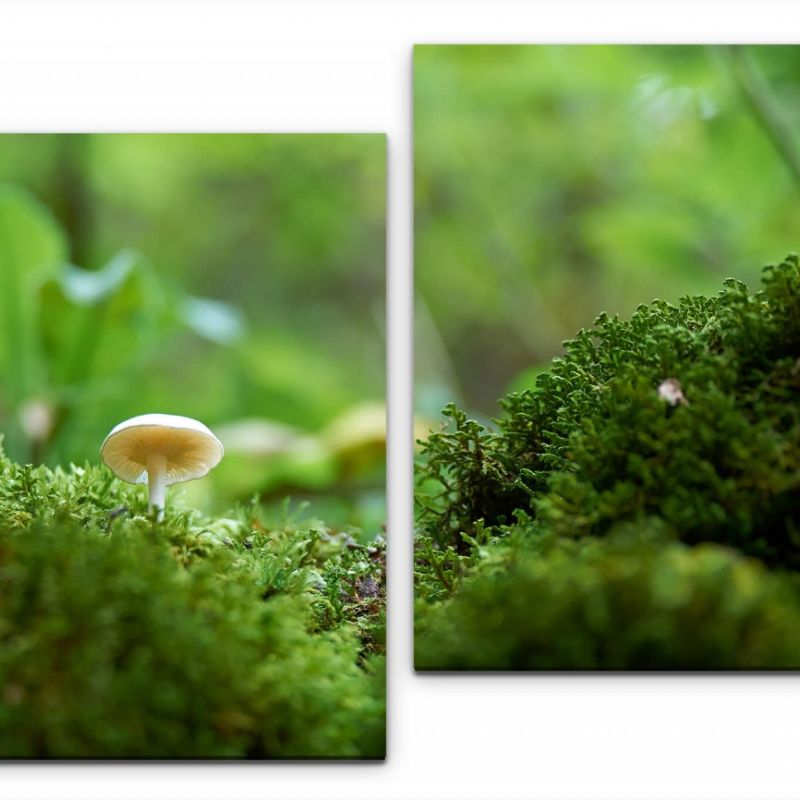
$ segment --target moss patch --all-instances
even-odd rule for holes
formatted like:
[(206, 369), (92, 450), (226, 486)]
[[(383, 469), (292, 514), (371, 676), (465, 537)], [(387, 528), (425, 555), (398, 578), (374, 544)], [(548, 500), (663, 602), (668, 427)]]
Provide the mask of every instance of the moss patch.
[[(591, 329), (581, 331), (529, 390), (507, 396), (495, 429), (484, 428), (452, 405), (445, 411), (451, 425), (427, 439), (418, 471), (417, 604), (418, 666), (425, 668), (719, 669), (800, 667), (800, 637), (789, 635), (800, 620), (796, 583), (800, 554), (800, 263), (794, 255), (765, 271), (761, 290), (752, 294), (742, 283), (729, 280), (715, 297), (688, 297), (675, 306), (659, 301), (640, 307), (628, 322), (602, 314)], [(581, 615), (587, 606), (607, 609), (590, 625)]]
[(239, 509), (227, 519), (209, 519), (174, 504), (160, 525), (147, 518), (143, 489), (122, 484), (100, 467), (72, 467), (68, 470), (22, 467), (3, 458), (0, 469), (0, 756), (8, 758), (381, 758), (384, 754), (385, 711), (383, 578), (384, 552), (381, 539), (368, 546), (314, 521), (267, 525), (256, 506)]

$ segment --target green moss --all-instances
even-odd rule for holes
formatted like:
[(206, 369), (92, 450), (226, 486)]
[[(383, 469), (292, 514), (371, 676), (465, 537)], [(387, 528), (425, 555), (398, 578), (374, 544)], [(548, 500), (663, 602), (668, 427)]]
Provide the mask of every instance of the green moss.
[(384, 753), (383, 552), (381, 542), (366, 548), (316, 522), (266, 525), (256, 507), (238, 510), (231, 518), (212, 520), (174, 504), (161, 525), (146, 517), (143, 489), (122, 484), (99, 467), (73, 467), (68, 471), (18, 466), (3, 458), (0, 473), (0, 756), (20, 758), (218, 757), (237, 758), (382, 758)]
[(678, 542), (641, 541), (641, 524), (635, 536), (628, 532), (601, 540), (589, 536), (579, 541), (564, 539), (546, 550), (508, 549), (494, 548), (495, 564), (472, 571), (454, 595), (439, 604), (418, 603), (416, 664), (419, 669), (550, 670), (616, 670), (775, 669), (800, 667), (800, 613), (796, 581), (770, 573), (762, 563), (712, 543), (690, 547)]
[[(561, 648), (571, 626), (582, 627), (576, 605), (559, 605), (559, 621), (532, 640), (520, 628), (514, 605), (518, 597), (536, 613), (555, 596), (569, 595), (580, 607), (584, 584), (563, 580), (571, 566), (612, 594), (624, 586), (609, 577), (616, 561), (635, 567), (636, 602), (629, 611), (649, 630), (661, 617), (644, 584), (679, 557), (688, 567), (674, 579), (690, 594), (718, 596), (703, 631), (715, 625), (735, 631), (751, 617), (728, 599), (738, 597), (737, 582), (711, 584), (710, 553), (727, 552), (684, 548), (713, 542), (764, 564), (738, 568), (758, 583), (757, 604), (767, 617), (798, 613), (792, 574), (800, 565), (800, 267), (794, 255), (765, 271), (762, 290), (752, 295), (740, 282), (728, 281), (718, 296), (684, 298), (676, 307), (659, 301), (640, 307), (628, 322), (604, 315), (565, 346), (565, 354), (536, 379), (536, 388), (507, 396), (495, 430), (486, 429), (452, 406), (445, 410), (453, 425), (427, 439), (419, 471), (418, 587), (420, 630), (437, 632), (443, 643), (439, 649), (420, 643), (420, 666), (579, 668), (716, 668), (800, 666), (800, 654), (789, 647), (751, 651), (746, 647), (694, 647), (690, 631), (699, 621), (673, 611), (661, 642), (645, 655), (624, 637), (620, 626), (633, 624), (625, 608), (616, 608), (602, 637), (601, 655), (592, 648), (575, 652)], [(510, 536), (532, 550), (510, 574), (486, 577), (485, 558), (476, 558), (476, 548), (490, 552)], [(649, 542), (628, 554), (603, 541), (622, 525), (667, 531), (669, 544)], [(591, 540), (588, 551), (557, 549), (558, 556), (535, 552), (537, 537)], [(484, 629), (483, 655), (472, 657), (457, 643), (459, 629), (473, 646)], [(506, 610), (494, 630), (480, 603)], [(517, 644), (493, 648), (499, 625)], [(670, 384), (682, 393), (669, 399), (663, 390)], [(451, 578), (436, 564), (449, 557)], [(428, 616), (428, 605), (442, 601), (446, 604)], [(681, 639), (687, 646), (667, 646), (668, 638)]]

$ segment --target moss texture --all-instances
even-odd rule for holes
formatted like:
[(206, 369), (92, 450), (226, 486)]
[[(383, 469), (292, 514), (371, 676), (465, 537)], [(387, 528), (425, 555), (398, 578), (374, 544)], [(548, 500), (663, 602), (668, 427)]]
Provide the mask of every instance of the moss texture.
[[(800, 563), (800, 267), (794, 255), (765, 270), (761, 290), (753, 294), (740, 282), (728, 281), (716, 297), (688, 297), (675, 306), (659, 301), (640, 307), (628, 322), (604, 315), (565, 346), (565, 354), (538, 377), (535, 389), (507, 396), (493, 431), (480, 425), (452, 406), (445, 411), (451, 426), (427, 439), (418, 471), (417, 606), (417, 665), (422, 668), (543, 669), (770, 669), (800, 667), (800, 613), (796, 573)], [(679, 602), (662, 591), (665, 584), (683, 600)]]
[(380, 758), (384, 756), (385, 724), (383, 545), (361, 546), (345, 532), (335, 533), (315, 521), (269, 526), (260, 518), (257, 507), (243, 508), (227, 519), (210, 519), (182, 508), (173, 496), (165, 521), (156, 525), (147, 517), (144, 489), (122, 484), (101, 467), (72, 467), (68, 470), (22, 467), (2, 458), (0, 474), (0, 758)]

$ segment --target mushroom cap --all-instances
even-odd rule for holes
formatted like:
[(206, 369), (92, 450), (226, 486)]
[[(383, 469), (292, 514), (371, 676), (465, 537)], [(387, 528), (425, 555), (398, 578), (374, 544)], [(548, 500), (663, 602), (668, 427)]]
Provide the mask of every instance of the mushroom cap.
[(120, 478), (131, 483), (147, 483), (147, 463), (149, 455), (160, 454), (166, 458), (166, 485), (172, 484), (202, 477), (218, 464), (224, 453), (223, 446), (210, 429), (195, 419), (182, 416), (165, 414), (146, 414), (131, 418), (114, 427), (101, 446), (100, 454), (105, 464)]

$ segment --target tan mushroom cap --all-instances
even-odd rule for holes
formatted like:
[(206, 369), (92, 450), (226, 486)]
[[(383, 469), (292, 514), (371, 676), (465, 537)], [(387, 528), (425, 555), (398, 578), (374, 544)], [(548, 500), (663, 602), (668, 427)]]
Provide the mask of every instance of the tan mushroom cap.
[(130, 419), (117, 425), (106, 438), (99, 452), (104, 462), (119, 478), (131, 483), (147, 483), (147, 463), (149, 455), (160, 454), (166, 458), (166, 484), (169, 485), (202, 477), (218, 464), (224, 453), (223, 446), (210, 429), (198, 421), (188, 417), (165, 414), (145, 414)]

